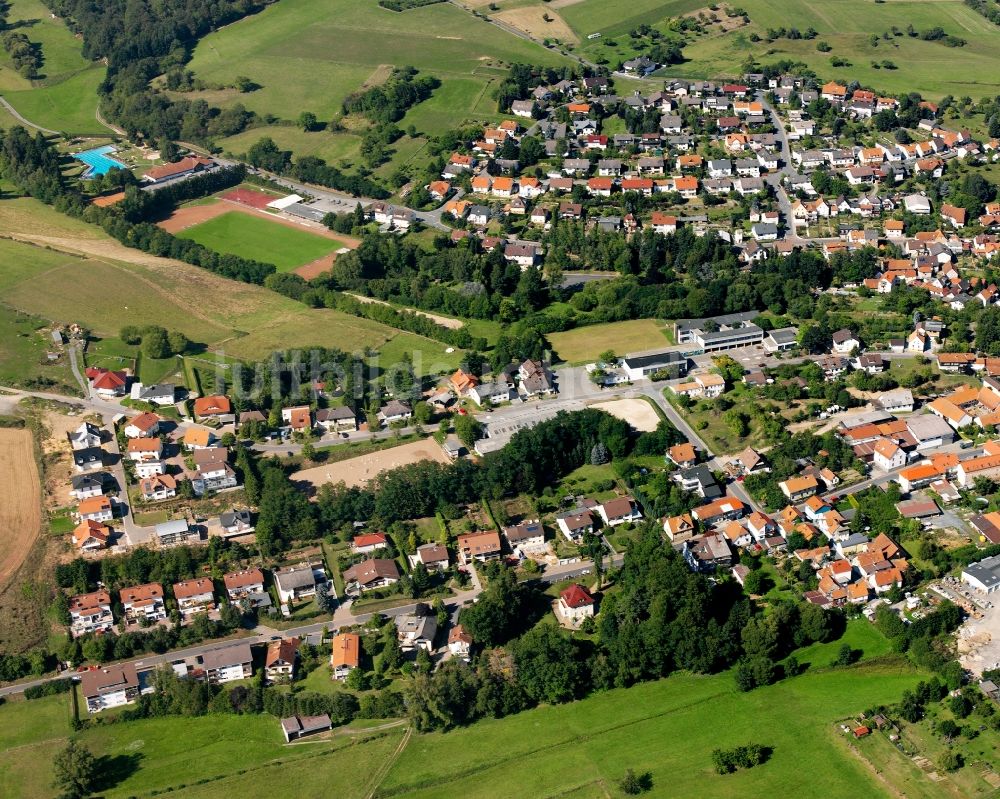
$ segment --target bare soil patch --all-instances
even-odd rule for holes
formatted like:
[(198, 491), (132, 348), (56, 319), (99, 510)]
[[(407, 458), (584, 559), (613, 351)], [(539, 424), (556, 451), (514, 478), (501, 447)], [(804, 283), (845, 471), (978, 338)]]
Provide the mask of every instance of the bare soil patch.
[(361, 487), (385, 471), (426, 460), (448, 463), (448, 459), (440, 447), (431, 438), (398, 446), (327, 465), (322, 465), (299, 471), (291, 475), (291, 481), (308, 483), (316, 488), (324, 484), (336, 484), (342, 482), (349, 487)]
[(605, 411), (611, 415), (628, 422), (632, 427), (641, 432), (654, 431), (659, 423), (660, 419), (658, 415), (647, 401), (640, 399), (620, 399), (597, 403), (589, 407)]
[(40, 532), (41, 519), (40, 506), (40, 479), (34, 458), (32, 435), (29, 429), (0, 428), (0, 527), (4, 532), (0, 542), (0, 587), (5, 586), (24, 562)]
[(304, 279), (309, 280), (327, 272), (331, 269), (336, 258), (336, 254), (332, 254), (321, 258), (292, 270), (294, 274), (298, 275)]
[(66, 434), (80, 426), (85, 420), (99, 422), (95, 417), (77, 413), (72, 415), (49, 410), (44, 412), (42, 418), (47, 434), (40, 442), (45, 468), (43, 491), (44, 505), (50, 511), (71, 504), (69, 493), (72, 487), (72, 478), (75, 472), (73, 466)]
[(553, 0), (547, 4), (549, 8), (559, 9), (577, 4), (584, 1), (582, 0)]
[(731, 11), (730, 5), (722, 4), (714, 11), (708, 7), (697, 9), (681, 16), (688, 18), (696, 19), (704, 24), (706, 33), (713, 35), (719, 35), (724, 34), (747, 25), (742, 16), (728, 16)]
[(550, 7), (529, 6), (501, 11), (491, 16), (525, 32), (537, 39), (558, 39), (563, 42), (575, 43), (579, 42), (579, 38), (559, 14)]
[(268, 204), (278, 198), (277, 195), (273, 195), (249, 189), (238, 188), (219, 196), (220, 199), (245, 205), (262, 210), (266, 208)]
[(363, 92), (368, 89), (385, 83), (391, 75), (394, 68), (392, 64), (379, 64), (376, 68), (365, 80), (358, 91)]

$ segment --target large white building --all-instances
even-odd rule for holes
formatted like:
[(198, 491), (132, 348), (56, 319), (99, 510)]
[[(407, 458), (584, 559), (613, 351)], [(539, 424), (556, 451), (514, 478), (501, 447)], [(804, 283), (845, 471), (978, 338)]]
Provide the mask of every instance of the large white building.
[(1000, 589), (1000, 555), (996, 555), (971, 564), (963, 569), (961, 576), (962, 581), (978, 591), (989, 594)]
[(134, 664), (124, 663), (87, 671), (80, 676), (80, 690), (86, 702), (88, 712), (96, 713), (109, 708), (119, 707), (134, 702), (143, 691)]

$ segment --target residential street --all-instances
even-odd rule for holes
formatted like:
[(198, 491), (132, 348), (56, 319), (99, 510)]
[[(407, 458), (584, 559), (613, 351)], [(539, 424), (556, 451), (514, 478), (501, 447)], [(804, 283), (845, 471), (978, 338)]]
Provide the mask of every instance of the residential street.
[[(264, 623), (255, 628), (250, 635), (211, 640), (195, 646), (171, 651), (160, 655), (152, 654), (129, 660), (138, 667), (145, 668), (153, 667), (203, 655), (209, 652), (223, 649), (236, 643), (247, 643), (251, 645), (265, 644), (279, 638), (304, 637), (355, 625), (366, 623), (374, 614), (370, 612), (354, 614), (349, 601), (338, 607), (332, 615), (321, 620), (283, 630), (272, 629)], [(548, 569), (539, 579), (544, 583), (554, 583), (563, 580), (591, 574), (593, 565), (589, 560)], [(23, 692), (27, 688), (75, 674), (64, 672), (54, 675), (0, 687), (0, 697)], [(456, 593), (454, 597), (446, 603), (455, 620), (461, 607), (475, 600), (481, 592), (478, 588)], [(391, 618), (414, 611), (417, 601), (381, 611), (381, 615)], [(605, 568), (620, 567), (623, 561), (622, 555), (606, 560)]]

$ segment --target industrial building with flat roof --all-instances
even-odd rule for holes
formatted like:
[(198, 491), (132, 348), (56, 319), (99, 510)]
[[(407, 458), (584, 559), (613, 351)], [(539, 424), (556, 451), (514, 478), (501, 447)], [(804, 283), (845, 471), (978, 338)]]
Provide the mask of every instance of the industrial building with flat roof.
[(1000, 555), (995, 555), (974, 563), (970, 564), (963, 569), (961, 576), (962, 581), (979, 591), (989, 594), (1000, 589)]

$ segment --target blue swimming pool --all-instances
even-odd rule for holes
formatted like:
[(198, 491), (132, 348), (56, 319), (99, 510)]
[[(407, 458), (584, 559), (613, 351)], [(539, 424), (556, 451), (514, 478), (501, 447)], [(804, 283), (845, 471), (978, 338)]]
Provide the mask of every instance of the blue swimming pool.
[(81, 152), (74, 155), (75, 159), (84, 163), (88, 167), (83, 176), (89, 178), (103, 175), (115, 168), (123, 169), (127, 168), (123, 163), (107, 156), (116, 150), (111, 144), (103, 147)]

